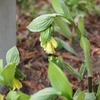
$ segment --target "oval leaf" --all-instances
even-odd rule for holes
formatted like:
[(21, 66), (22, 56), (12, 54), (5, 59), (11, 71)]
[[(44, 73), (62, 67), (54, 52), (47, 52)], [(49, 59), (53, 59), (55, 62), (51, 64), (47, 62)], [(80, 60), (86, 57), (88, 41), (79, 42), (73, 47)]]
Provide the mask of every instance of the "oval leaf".
[(64, 96), (68, 98), (69, 99), (73, 98), (72, 97), (72, 87), (71, 87), (69, 82), (67, 78), (60, 68), (55, 64), (52, 62), (50, 62), (49, 65), (48, 76), (53, 87), (57, 90), (62, 92), (62, 96)]
[(6, 100), (18, 100), (19, 94), (15, 91), (10, 91), (7, 95)]
[(54, 19), (56, 16), (56, 14), (44, 14), (46, 15), (42, 15), (34, 19), (27, 27), (30, 31), (35, 32), (39, 32), (44, 30), (49, 27), (52, 23)]
[(29, 100), (30, 99), (30, 95), (24, 93), (20, 91), (17, 92), (19, 96), (17, 100)]
[(54, 100), (53, 97), (54, 99), (57, 95), (61, 95), (61, 92), (58, 91), (53, 88), (49, 87), (50, 88), (46, 88), (42, 90), (41, 90), (38, 92), (30, 96), (32, 97), (28, 100)]
[(40, 36), (40, 40), (42, 44), (42, 45), (46, 43), (46, 42), (50, 40), (52, 31), (52, 29), (51, 31), (52, 27), (50, 27), (45, 30), (41, 32)]
[(11, 63), (7, 65), (3, 70), (1, 74), (2, 78), (3, 76), (4, 83), (6, 86), (10, 86), (12, 89), (13, 85), (13, 82), (15, 73), (16, 63)]
[(19, 52), (16, 46), (15, 46), (10, 49), (8, 51), (6, 55), (6, 59), (7, 63), (8, 64), (12, 62), (13, 62), (17, 63), (15, 64), (18, 65), (20, 60), (19, 56)]

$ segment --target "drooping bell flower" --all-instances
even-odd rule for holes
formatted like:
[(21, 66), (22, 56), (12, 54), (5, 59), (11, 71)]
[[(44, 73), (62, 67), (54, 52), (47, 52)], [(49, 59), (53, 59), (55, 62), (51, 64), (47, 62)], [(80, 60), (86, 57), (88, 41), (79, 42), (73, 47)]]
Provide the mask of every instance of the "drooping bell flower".
[(57, 48), (58, 44), (55, 39), (51, 36), (50, 40), (46, 42), (46, 43), (42, 45), (41, 43), (41, 45), (44, 49), (46, 52), (46, 53), (50, 54), (54, 54), (55, 52), (55, 48)]

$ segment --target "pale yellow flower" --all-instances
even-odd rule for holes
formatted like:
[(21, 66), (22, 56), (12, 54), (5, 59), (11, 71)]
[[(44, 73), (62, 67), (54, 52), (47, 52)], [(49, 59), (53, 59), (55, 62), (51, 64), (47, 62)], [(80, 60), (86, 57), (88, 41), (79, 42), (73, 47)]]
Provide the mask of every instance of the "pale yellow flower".
[(46, 52), (46, 53), (50, 54), (54, 54), (55, 52), (55, 47), (56, 49), (58, 45), (56, 41), (52, 36), (49, 41), (42, 45), (41, 43), (41, 45), (44, 49)]
[(13, 90), (18, 89), (19, 90), (22, 86), (21, 82), (17, 79), (14, 78), (13, 83)]
[(4, 100), (4, 97), (1, 93), (0, 96), (0, 100)]

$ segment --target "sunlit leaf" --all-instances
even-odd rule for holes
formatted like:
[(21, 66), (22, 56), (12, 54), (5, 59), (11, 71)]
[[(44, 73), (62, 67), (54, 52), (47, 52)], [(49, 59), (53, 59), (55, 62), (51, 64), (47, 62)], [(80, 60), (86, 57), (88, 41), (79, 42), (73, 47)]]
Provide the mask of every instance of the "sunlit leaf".
[[(63, 16), (64, 16), (64, 12), (59, 2), (59, 0), (50, 0), (54, 9), (57, 13), (62, 15)], [(66, 19), (64, 17), (60, 18), (62, 19), (66, 22), (70, 24), (70, 22)]]
[(30, 95), (24, 93), (20, 91), (18, 91), (18, 94), (19, 96), (17, 100), (29, 100), (30, 99)]
[(54, 88), (57, 90), (62, 92), (62, 96), (64, 96), (68, 98), (70, 100), (72, 97), (72, 87), (71, 87), (69, 82), (67, 78), (60, 68), (55, 64), (54, 63), (50, 61), (49, 63), (48, 76), (50, 80), (51, 84), (53, 87)]
[(13, 82), (15, 73), (16, 63), (10, 63), (6, 66), (5, 67), (2, 72), (1, 75), (3, 79), (4, 83), (6, 86), (10, 86), (12, 89), (13, 85)]
[(73, 100), (84, 100), (85, 96), (85, 92), (78, 90), (77, 90), (74, 95)]
[(34, 32), (38, 32), (42, 31), (46, 29), (51, 25), (53, 21), (56, 16), (56, 14), (44, 14), (46, 15), (42, 15), (34, 19), (27, 27), (30, 31)]
[(22, 85), (20, 81), (19, 80), (14, 78), (13, 83), (13, 90), (18, 89), (18, 91), (21, 87), (22, 89)]
[(59, 13), (64, 14), (63, 10), (58, 0), (51, 0), (52, 5), (56, 12)]
[(73, 67), (68, 65), (69, 64), (64, 63), (64, 65), (68, 71), (72, 74), (77, 78), (78, 78), (79, 81), (81, 81), (81, 79), (80, 75)]
[(6, 100), (18, 100), (18, 98), (20, 95), (15, 91), (10, 91), (7, 95)]
[(74, 21), (66, 5), (66, 0), (58, 0), (62, 8), (64, 13), (66, 16), (66, 17), (71, 24), (74, 25), (75, 25)]
[[(75, 55), (77, 55), (77, 54), (74, 50), (68, 43), (57, 37), (54, 39), (56, 39), (58, 43), (60, 43), (60, 45), (62, 45), (63, 48), (71, 53)], [(59, 44), (58, 44), (58, 45), (59, 45)]]
[(54, 100), (54, 99), (57, 95), (61, 95), (61, 92), (58, 91), (53, 88), (49, 87), (50, 88), (46, 88), (42, 90), (41, 90), (36, 93), (30, 96), (32, 97), (28, 100)]
[(4, 100), (4, 97), (1, 93), (0, 96), (0, 100)]
[(7, 63), (8, 64), (12, 62), (13, 62), (17, 63), (15, 64), (18, 65), (20, 60), (19, 56), (19, 52), (16, 46), (15, 46), (10, 49), (8, 51), (6, 55), (6, 59)]

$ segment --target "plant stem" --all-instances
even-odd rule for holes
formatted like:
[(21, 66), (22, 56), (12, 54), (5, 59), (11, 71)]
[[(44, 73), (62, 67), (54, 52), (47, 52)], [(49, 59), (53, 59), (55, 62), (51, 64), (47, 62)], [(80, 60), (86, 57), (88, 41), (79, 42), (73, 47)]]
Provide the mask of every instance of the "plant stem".
[(88, 89), (91, 94), (92, 91), (92, 77), (88, 77)]

